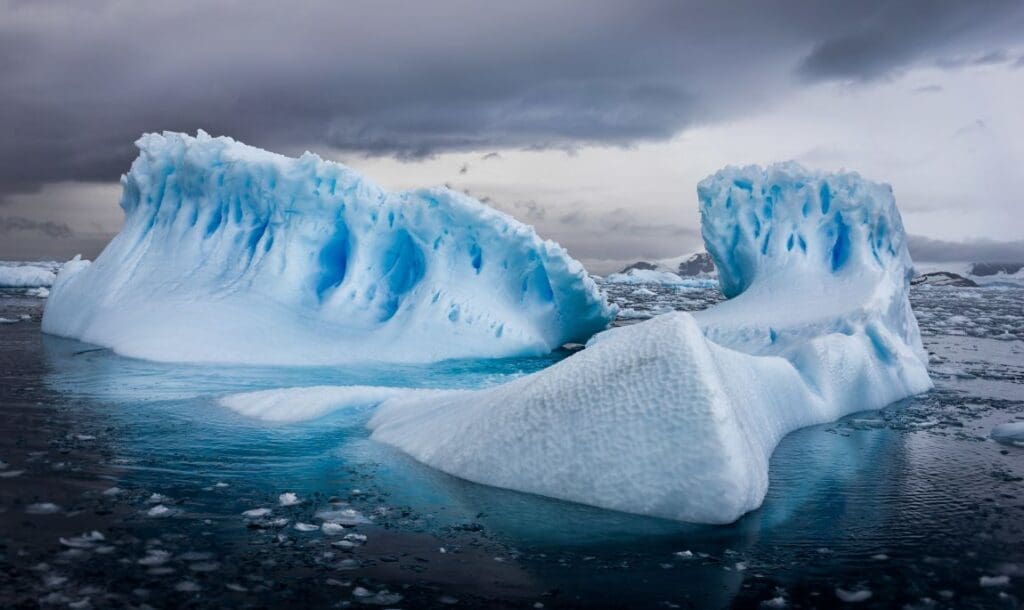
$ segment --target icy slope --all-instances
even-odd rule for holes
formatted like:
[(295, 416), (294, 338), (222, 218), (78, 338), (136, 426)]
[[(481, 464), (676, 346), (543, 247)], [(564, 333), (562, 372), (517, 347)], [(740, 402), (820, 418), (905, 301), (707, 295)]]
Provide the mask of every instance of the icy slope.
[(424, 463), (472, 481), (625, 511), (695, 522), (728, 523), (760, 505), (767, 491), (769, 458), (782, 436), (800, 427), (830, 421), (847, 413), (879, 407), (931, 388), (917, 325), (908, 301), (908, 281), (912, 273), (902, 224), (889, 187), (868, 182), (853, 174), (821, 174), (788, 163), (767, 168), (726, 168), (698, 186), (705, 243), (718, 268), (722, 291), (732, 299), (697, 315), (674, 313), (596, 335), (585, 350), (549, 368), (500, 386), (467, 393), (402, 394), (383, 401), (370, 423), (375, 439), (396, 446)]
[(76, 274), (62, 273), (53, 288), (43, 320), (44, 331), (110, 347), (125, 355), (157, 360), (292, 364), (368, 361), (428, 361), (459, 357), (495, 357), (544, 353), (566, 342), (583, 341), (606, 326), (613, 313), (580, 264), (553, 242), (540, 240), (533, 229), (466, 196), (444, 189), (389, 194), (343, 165), (324, 161), (310, 152), (295, 160), (201, 132), (197, 137), (174, 133), (144, 135), (137, 143), (141, 153), (122, 180), (125, 227), (91, 266)]

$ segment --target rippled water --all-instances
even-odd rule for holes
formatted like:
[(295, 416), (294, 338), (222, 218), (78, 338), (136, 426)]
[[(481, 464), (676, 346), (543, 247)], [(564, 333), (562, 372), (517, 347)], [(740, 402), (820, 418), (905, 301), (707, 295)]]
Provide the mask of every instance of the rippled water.
[[(10, 293), (0, 296), (0, 317), (32, 319), (0, 327), (0, 397), (6, 423), (0, 441), (3, 553), (0, 565), (0, 605), (180, 606), (271, 605), (426, 607), (731, 607), (785, 602), (788, 607), (825, 607), (860, 599), (860, 606), (1015, 607), (1024, 590), (1024, 448), (996, 443), (988, 437), (993, 425), (1024, 419), (1024, 290), (1008, 287), (977, 289), (919, 287), (911, 294), (931, 358), (936, 390), (896, 405), (795, 432), (784, 440), (771, 461), (771, 487), (763, 507), (730, 526), (697, 526), (626, 515), (467, 483), (431, 470), (367, 438), (367, 410), (350, 410), (299, 425), (264, 424), (217, 406), (216, 397), (241, 390), (281, 386), (360, 383), (429, 387), (479, 387), (542, 368), (566, 356), (379, 368), (268, 368), (164, 365), (126, 359), (90, 345), (40, 335), (41, 301)], [(700, 310), (721, 299), (715, 291), (607, 284), (609, 295), (636, 319), (672, 309)], [(353, 525), (340, 532), (319, 530), (323, 510), (344, 511)], [(296, 493), (300, 504), (280, 507), (279, 495)], [(246, 518), (243, 511), (271, 508), (267, 516)]]

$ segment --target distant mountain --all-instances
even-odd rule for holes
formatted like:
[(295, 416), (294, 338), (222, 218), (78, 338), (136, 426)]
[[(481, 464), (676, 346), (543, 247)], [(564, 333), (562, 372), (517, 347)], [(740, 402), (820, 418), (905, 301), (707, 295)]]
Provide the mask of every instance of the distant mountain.
[(1017, 275), (1024, 267), (1024, 263), (971, 263), (970, 275), (985, 277), (1002, 274), (1007, 275)]
[(945, 271), (938, 271), (915, 276), (911, 281), (911, 285), (927, 285), (940, 286), (963, 287), (979, 287), (977, 283), (970, 279), (954, 273)]
[(638, 261), (624, 267), (620, 272), (624, 274), (634, 270), (668, 272), (675, 274), (683, 278), (691, 277), (702, 278), (717, 278), (717, 273), (713, 261), (707, 252), (697, 252), (676, 257), (652, 261)]
[(717, 277), (717, 272), (712, 257), (706, 252), (699, 252), (691, 255), (687, 258), (679, 263), (677, 273), (682, 277)]

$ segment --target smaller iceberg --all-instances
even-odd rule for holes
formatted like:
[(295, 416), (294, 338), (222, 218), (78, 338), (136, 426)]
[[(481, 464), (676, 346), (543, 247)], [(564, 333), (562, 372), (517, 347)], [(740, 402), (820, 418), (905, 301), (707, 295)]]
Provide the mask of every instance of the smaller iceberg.
[(52, 289), (43, 320), (43, 331), (108, 347), (121, 354), (153, 360), (255, 364), (326, 364), (360, 362), (425, 362), (464, 357), (500, 357), (543, 354), (568, 342), (582, 342), (607, 326), (615, 313), (583, 268), (560, 245), (540, 239), (532, 228), (465, 195), (442, 188), (390, 194), (349, 168), (308, 153), (296, 160), (200, 132), (197, 137), (170, 132), (145, 135), (136, 143), (141, 153), (122, 180), (125, 226), (92, 265), (78, 264), (61, 272)]
[(827, 422), (853, 412), (878, 408), (931, 388), (917, 323), (907, 298), (913, 270), (902, 224), (889, 186), (869, 182), (852, 173), (832, 174), (807, 171), (794, 163), (767, 167), (726, 168), (698, 184), (704, 242), (718, 271), (721, 292), (730, 300), (694, 315), (678, 312), (597, 334), (582, 351), (549, 368), (499, 386), (468, 392), (401, 393), (384, 399), (369, 423), (374, 439), (395, 446), (425, 464), (472, 481), (617, 510), (693, 522), (728, 523), (761, 505), (767, 491), (769, 458), (781, 439), (796, 428)]
[(28, 262), (0, 261), (0, 289), (9, 288), (28, 288), (33, 289), (49, 287), (55, 282), (57, 272), (61, 265), (55, 262)]

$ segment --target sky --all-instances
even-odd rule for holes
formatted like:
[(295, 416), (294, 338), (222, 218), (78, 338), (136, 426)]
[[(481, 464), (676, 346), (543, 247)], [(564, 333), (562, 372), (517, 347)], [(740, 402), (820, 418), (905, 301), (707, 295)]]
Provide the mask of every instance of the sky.
[(1024, 3), (1014, 0), (864, 2), (775, 0), (686, 2), (577, 0), (497, 3), (471, 1), (175, 2), (0, 1), (0, 259), (94, 257), (121, 225), (118, 180), (136, 154), (133, 142), (145, 131), (206, 131), (293, 156), (308, 150), (352, 166), (388, 189), (449, 185), (515, 216), (560, 243), (595, 272), (605, 272), (636, 260), (674, 256), (701, 248), (695, 184), (724, 165), (796, 160), (811, 168), (852, 170), (893, 186), (916, 260), (1024, 260), (1024, 111)]

